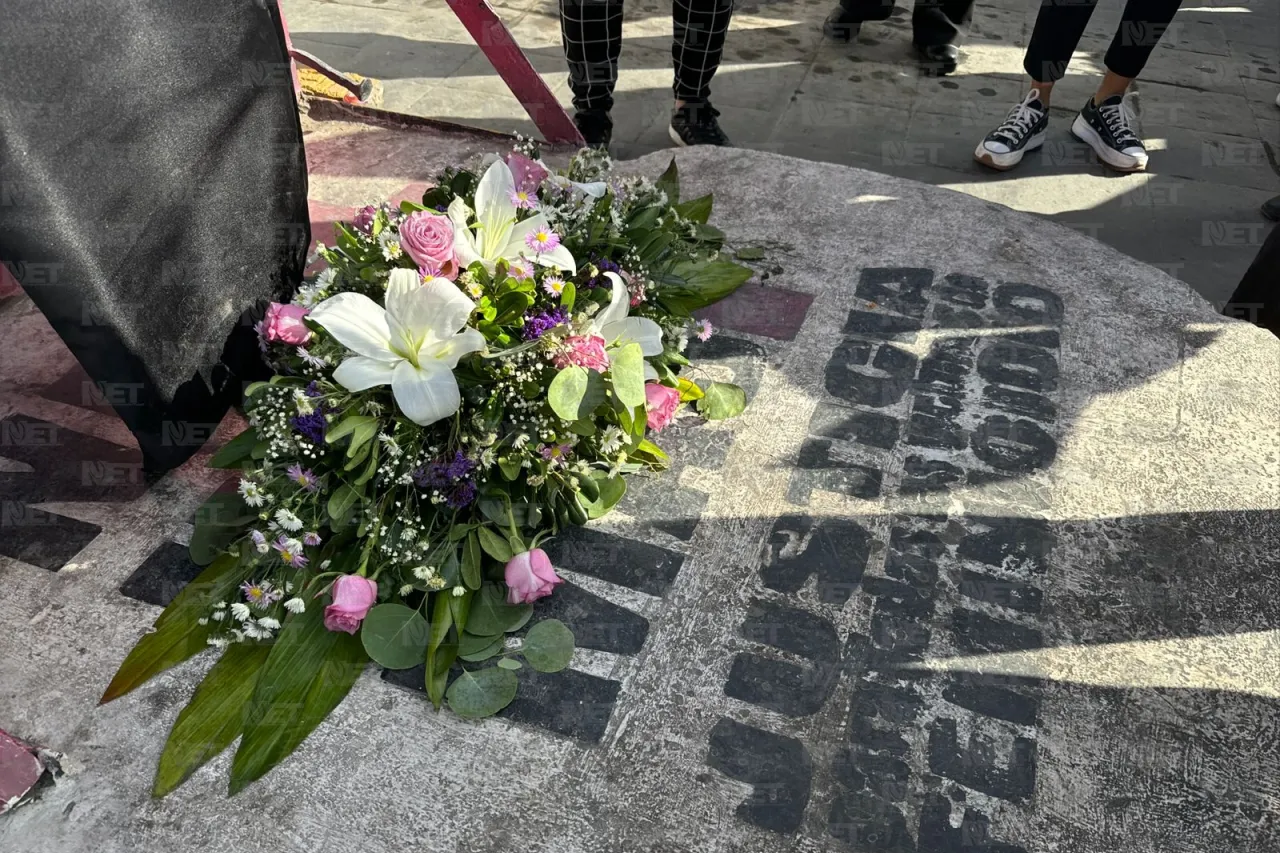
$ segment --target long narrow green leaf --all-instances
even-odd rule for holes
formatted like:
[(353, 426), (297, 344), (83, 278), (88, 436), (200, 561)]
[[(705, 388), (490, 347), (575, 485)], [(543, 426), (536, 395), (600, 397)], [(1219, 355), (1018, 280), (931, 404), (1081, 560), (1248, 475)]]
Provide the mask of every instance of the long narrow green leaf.
[(124, 661), (103, 694), (100, 703), (106, 703), (128, 693), (157, 674), (207, 649), (207, 639), (212, 628), (199, 625), (197, 620), (206, 614), (215, 601), (226, 599), (251, 572), (252, 566), (241, 565), (238, 559), (230, 555), (225, 555), (214, 562), (184, 588), (160, 615), (151, 632), (143, 636)]
[(251, 427), (230, 440), (214, 453), (207, 464), (207, 467), (225, 469), (239, 467), (242, 461), (249, 458), (255, 445), (258, 441), (256, 430)]
[(323, 608), (315, 605), (287, 620), (264, 666), (246, 709), (243, 738), (233, 760), (229, 793), (233, 795), (265, 774), (286, 757), (311, 733), (346, 696), (369, 660), (358, 636), (325, 629), (323, 622)]
[(163, 797), (181, 785), (200, 767), (226, 749), (242, 731), (244, 710), (257, 682), (259, 673), (269, 654), (271, 646), (256, 644), (235, 644), (228, 648), (198, 686), (192, 698), (177, 718), (160, 759), (151, 795), (157, 798)]
[(429, 698), (438, 710), (444, 698), (448, 672), (457, 656), (457, 643), (446, 644), (445, 641), (453, 624), (453, 614), (450, 604), (451, 592), (443, 591), (434, 594), (428, 647), (425, 665), (425, 687)]

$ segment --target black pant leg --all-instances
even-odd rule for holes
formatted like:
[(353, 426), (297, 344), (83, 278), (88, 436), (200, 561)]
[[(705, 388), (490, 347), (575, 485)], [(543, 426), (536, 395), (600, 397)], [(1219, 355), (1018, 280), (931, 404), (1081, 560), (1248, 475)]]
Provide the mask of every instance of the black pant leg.
[(674, 71), (673, 91), (676, 99), (691, 102), (707, 101), (710, 94), (709, 85), (719, 66), (733, 10), (733, 0), (673, 0), (673, 37), (672, 52)]
[(1141, 72), (1155, 47), (1159, 42), (1179, 8), (1181, 0), (1129, 0), (1125, 8), (1121, 22), (1105, 57), (1105, 64), (1108, 69), (1123, 77), (1136, 78)]
[(966, 32), (972, 16), (974, 0), (915, 0), (912, 19), (913, 33), (913, 40), (916, 44), (924, 47), (954, 44), (960, 40)]
[(1254, 260), (1223, 310), (1224, 315), (1250, 321), (1280, 336), (1280, 226), (1274, 226), (1271, 230)]
[(886, 20), (890, 17), (894, 7), (893, 0), (840, 0), (840, 6), (847, 14), (845, 20), (849, 23)]
[(1095, 7), (1097, 0), (1043, 0), (1024, 59), (1024, 68), (1033, 81), (1055, 82), (1063, 77), (1073, 52), (1077, 46)]
[(569, 70), (569, 80), (575, 108), (580, 110), (591, 109), (611, 110), (613, 104), (613, 95), (618, 73), (618, 61), (621, 49), (623, 9), (622, 0), (560, 0), (560, 14), (563, 45)]

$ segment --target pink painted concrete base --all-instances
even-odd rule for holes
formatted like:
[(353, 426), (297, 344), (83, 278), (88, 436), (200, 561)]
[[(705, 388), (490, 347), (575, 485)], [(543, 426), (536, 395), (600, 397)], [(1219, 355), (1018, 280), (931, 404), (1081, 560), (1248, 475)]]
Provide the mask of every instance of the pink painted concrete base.
[(0, 815), (18, 803), (21, 799), (36, 783), (44, 771), (44, 766), (31, 749), (24, 743), (12, 737), (0, 729)]

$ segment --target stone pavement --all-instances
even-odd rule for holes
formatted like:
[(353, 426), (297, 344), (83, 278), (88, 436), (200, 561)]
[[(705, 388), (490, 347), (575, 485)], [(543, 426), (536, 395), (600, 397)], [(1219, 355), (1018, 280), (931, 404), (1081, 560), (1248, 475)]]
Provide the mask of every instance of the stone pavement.
[[(199, 468), (208, 451), (148, 490), (123, 432), (26, 300), (0, 302), (0, 330), (22, 346), (0, 348), (0, 717), (7, 730), (65, 754), (63, 780), (0, 822), (0, 850), (28, 853), (182, 853), (186, 850), (483, 853), (1272, 853), (1279, 848), (1280, 537), (1280, 341), (1260, 329), (1219, 317), (1183, 283), (1059, 226), (966, 196), (874, 173), (747, 151), (698, 150), (678, 154), (688, 194), (717, 191), (715, 218), (733, 246), (762, 246), (769, 277), (718, 308), (720, 331), (696, 358), (710, 374), (742, 383), (752, 401), (742, 419), (713, 425), (684, 424), (660, 436), (677, 466), (661, 478), (635, 481), (619, 513), (552, 546), (569, 582), (548, 603), (580, 639), (570, 670), (529, 681), (501, 718), (477, 724), (430, 712), (412, 672), (383, 676), (374, 669), (296, 754), (234, 800), (225, 800), (226, 754), (162, 802), (147, 795), (164, 736), (208, 660), (194, 660), (107, 707), (94, 705), (112, 669), (192, 572), (184, 551), (192, 510), (225, 474)], [(479, 137), (309, 121), (308, 154), (316, 228), (371, 196), (409, 193), (442, 164), (495, 147)], [(655, 176), (668, 162), (661, 152), (629, 166)]]
[[(884, 24), (868, 24), (852, 47), (823, 42), (819, 27), (833, 0), (740, 0), (712, 95), (727, 131), (738, 146), (854, 166), (919, 180), (1044, 215), (1187, 281), (1212, 302), (1229, 297), (1270, 226), (1257, 214), (1259, 203), (1280, 192), (1280, 5), (1268, 0), (1188, 0), (1155, 54), (1132, 102), (1153, 153), (1148, 174), (1125, 177), (1104, 171), (1091, 151), (1068, 134), (1073, 113), (1092, 93), (1103, 54), (1120, 17), (1120, 0), (1102, 0), (1064, 82), (1057, 86), (1050, 142), (1013, 173), (996, 174), (971, 162), (972, 149), (1022, 95), (1021, 59), (1039, 3), (1035, 0), (979, 0), (959, 73), (941, 80), (919, 77), (910, 52), (909, 3)], [(533, 134), (533, 125), (442, 0), (282, 0), (295, 42), (339, 67), (385, 80), (385, 108), (503, 131)], [(671, 80), (669, 0), (628, 0), (615, 121), (615, 155), (629, 158), (665, 147)], [(499, 0), (493, 3), (534, 65), (565, 104), (569, 99), (554, 0)]]

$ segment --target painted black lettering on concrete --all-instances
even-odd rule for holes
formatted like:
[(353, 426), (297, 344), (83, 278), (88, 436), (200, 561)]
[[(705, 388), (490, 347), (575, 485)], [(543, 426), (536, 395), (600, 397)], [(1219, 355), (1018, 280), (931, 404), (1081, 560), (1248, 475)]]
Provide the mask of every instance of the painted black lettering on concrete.
[(855, 463), (845, 458), (829, 439), (809, 438), (801, 446), (797, 466), (810, 472), (809, 487), (836, 492), (863, 499), (871, 499), (880, 496), (883, 474), (880, 469)]
[(752, 796), (738, 806), (736, 813), (741, 819), (767, 830), (790, 834), (799, 829), (810, 796), (812, 775), (812, 761), (806, 748), (798, 739), (769, 732), (722, 717), (710, 732), (707, 764), (730, 778), (753, 785)]
[(794, 717), (810, 715), (821, 709), (829, 697), (840, 674), (840, 644), (835, 628), (828, 620), (810, 612), (772, 600), (761, 599), (752, 603), (738, 631), (743, 638), (804, 658), (808, 663), (802, 665), (749, 652), (739, 653), (735, 658), (723, 691), (728, 696)]
[(1059, 374), (1058, 362), (1052, 353), (1038, 347), (1015, 343), (1006, 337), (995, 339), (977, 355), (977, 373), (989, 382), (997, 383), (1040, 393), (1049, 393), (1057, 390)]
[(828, 818), (828, 831), (831, 836), (859, 851), (885, 851), (889, 853), (913, 853), (917, 848), (907, 828), (906, 821), (901, 809), (889, 802), (865, 792), (855, 790), (842, 793), (834, 799)]
[[(825, 368), (824, 383), (826, 391), (834, 397), (849, 403), (877, 408), (891, 406), (900, 401), (912, 385), (917, 361), (915, 356), (888, 344), (877, 345), (878, 352), (890, 351), (894, 354), (881, 357), (878, 353), (873, 359), (870, 353), (872, 345), (855, 339), (847, 339), (836, 347)], [(870, 375), (855, 368), (866, 366), (869, 362), (888, 374), (884, 376)]]
[(900, 492), (904, 494), (918, 494), (944, 490), (950, 485), (965, 481), (965, 470), (959, 466), (940, 460), (927, 459), (916, 455), (906, 457)]
[(918, 393), (931, 393), (961, 395), (965, 392), (966, 378), (973, 369), (974, 360), (973, 349), (978, 339), (969, 337), (945, 339), (935, 342), (929, 353), (921, 362), (915, 388)]
[(1056, 420), (1057, 410), (1055, 403), (1040, 394), (1008, 388), (998, 385), (986, 385), (983, 389), (983, 402), (987, 406), (1005, 411), (1013, 415), (1027, 417), (1046, 423), (1052, 423)]
[(661, 547), (584, 527), (575, 527), (564, 531), (548, 543), (545, 549), (554, 564), (561, 567), (656, 596), (662, 596), (673, 582), (684, 561), (684, 555)]
[(971, 443), (975, 456), (997, 470), (1012, 474), (1021, 474), (1048, 468), (1056, 457), (1057, 441), (1036, 423), (1027, 419), (1012, 420), (1002, 415), (994, 415), (986, 418), (973, 433)]
[(1012, 737), (1007, 761), (1002, 767), (997, 764), (997, 744), (976, 730), (971, 732), (964, 747), (960, 746), (956, 719), (939, 718), (931, 722), (929, 729), (928, 763), (931, 771), (968, 787), (1011, 802), (1026, 802), (1034, 792), (1036, 759), (1036, 742), (1020, 736)]
[(1045, 288), (1023, 283), (1006, 283), (997, 287), (993, 295), (993, 303), (1002, 318), (1011, 324), (1020, 325), (1059, 325), (1064, 317), (1064, 306), (1060, 297)]
[(1018, 845), (997, 842), (990, 839), (990, 819), (976, 809), (966, 807), (959, 827), (953, 827), (951, 820), (952, 803), (939, 793), (928, 793), (925, 798), (919, 826), (918, 853), (1027, 853), (1026, 849)]
[(951, 676), (951, 682), (943, 691), (943, 698), (956, 705), (985, 716), (1027, 726), (1035, 725), (1038, 719), (1039, 701), (1035, 696), (1029, 696), (1003, 685), (1013, 683), (1013, 679), (974, 673), (956, 673)]
[(921, 323), (917, 320), (897, 316), (885, 313), (875, 313), (867, 311), (853, 310), (849, 314), (841, 333), (847, 335), (886, 340), (896, 340), (906, 342), (914, 341), (915, 333), (921, 329)]
[(889, 550), (886, 559), (885, 572), (889, 577), (902, 581), (924, 596), (932, 595), (939, 576), (938, 560), (947, 556), (947, 546), (938, 535), (926, 530), (913, 530), (903, 527), (895, 527), (891, 530)]
[(855, 293), (857, 297), (873, 302), (882, 307), (900, 314), (918, 319), (923, 317), (928, 304), (926, 293), (933, 281), (933, 270), (921, 268), (867, 268), (862, 271)]
[(961, 571), (959, 586), (960, 594), (972, 599), (1026, 613), (1040, 613), (1043, 607), (1043, 593), (1039, 588), (1028, 582), (1006, 579), (967, 569)]
[(951, 616), (952, 636), (958, 648), (964, 652), (982, 652), (999, 653), (1040, 648), (1044, 646), (1041, 632), (1036, 629), (997, 619), (979, 611), (958, 607), (953, 610)]
[(964, 448), (969, 440), (968, 432), (958, 420), (965, 407), (962, 398), (945, 395), (915, 395), (906, 438), (906, 443), (914, 446), (956, 450)]
[(898, 442), (901, 430), (900, 420), (881, 413), (852, 409), (823, 402), (817, 405), (809, 424), (809, 433), (814, 436), (858, 443), (887, 450), (893, 448)]
[(1048, 557), (1056, 543), (1056, 537), (1047, 522), (1036, 518), (972, 517), (970, 523), (987, 529), (968, 533), (957, 547), (957, 557), (996, 567), (1013, 567), (1037, 573), (1044, 573), (1048, 567)]
[[(555, 673), (538, 673), (526, 667), (519, 672), (520, 685), (515, 700), (496, 715), (524, 724), (583, 741), (597, 743), (602, 740), (621, 687), (619, 682), (568, 669)], [(387, 682), (425, 695), (425, 666), (420, 665), (405, 670), (383, 670), (382, 677)], [(462, 671), (456, 666), (454, 676)]]
[(819, 600), (841, 607), (848, 601), (862, 578), (869, 554), (870, 534), (862, 526), (851, 520), (831, 517), (818, 520), (802, 515), (788, 515), (779, 518), (772, 527), (767, 546), (767, 559), (760, 571), (762, 581), (766, 587), (785, 593), (795, 593), (799, 590), (815, 575)]
[(200, 574), (203, 568), (191, 561), (188, 546), (170, 542), (161, 545), (146, 558), (143, 562), (125, 581), (118, 590), (124, 595), (145, 603), (163, 607), (171, 603), (180, 591)]
[(940, 299), (951, 304), (977, 309), (985, 308), (987, 304), (988, 285), (985, 279), (975, 276), (957, 273), (950, 273), (945, 276), (941, 284), (936, 287), (935, 292)]
[(641, 650), (649, 631), (649, 621), (639, 614), (619, 606), (572, 583), (565, 583), (557, 588), (555, 594), (539, 603), (539, 618), (557, 618), (573, 631), (576, 646), (620, 654), (636, 654)]

